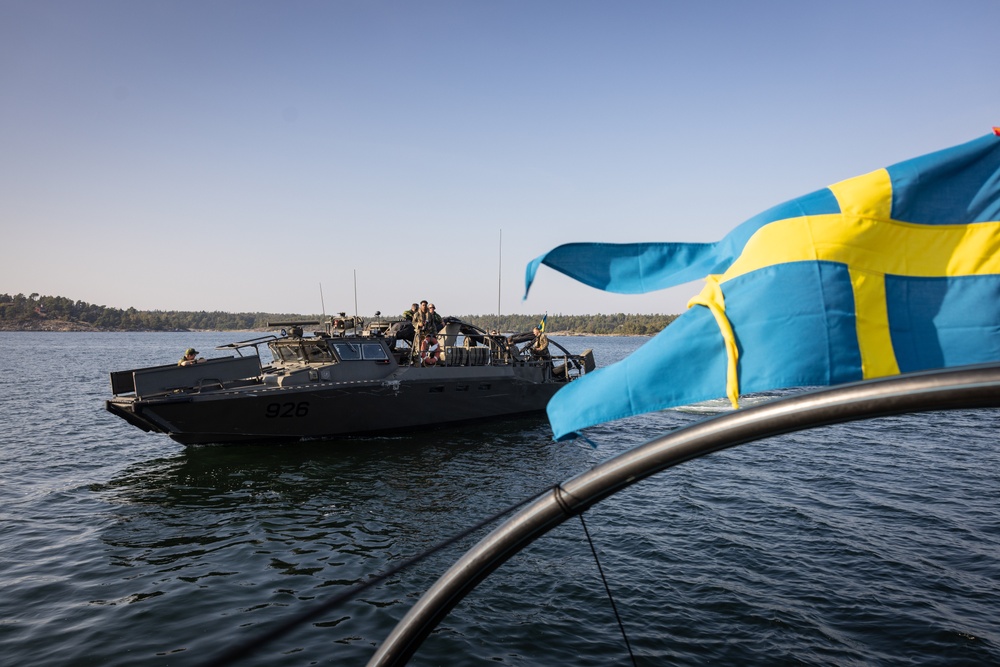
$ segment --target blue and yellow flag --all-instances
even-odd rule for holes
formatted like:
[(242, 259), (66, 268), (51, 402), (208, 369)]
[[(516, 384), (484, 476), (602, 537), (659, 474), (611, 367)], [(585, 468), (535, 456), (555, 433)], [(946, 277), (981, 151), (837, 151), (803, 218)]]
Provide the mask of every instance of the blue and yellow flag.
[(563, 439), (590, 425), (728, 395), (735, 407), (740, 394), (790, 387), (829, 385), (901, 373), (1000, 360), (1000, 136), (991, 135), (845, 181), (778, 206), (746, 221), (717, 243), (566, 244), (532, 261), (527, 267), (526, 290), (543, 264), (592, 286), (616, 293), (643, 293), (704, 278), (704, 290), (689, 302), (687, 312), (625, 360), (590, 374), (560, 390), (547, 406), (556, 439)]
[(545, 330), (547, 318), (547, 314), (548, 313), (544, 314), (539, 323), (537, 326), (540, 332), (544, 332)]

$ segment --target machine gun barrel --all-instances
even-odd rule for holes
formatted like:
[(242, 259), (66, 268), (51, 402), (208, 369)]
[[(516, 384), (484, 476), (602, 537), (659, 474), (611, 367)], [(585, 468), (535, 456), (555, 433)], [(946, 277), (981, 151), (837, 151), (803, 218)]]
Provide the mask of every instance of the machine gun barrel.
[(322, 323), (318, 320), (305, 320), (301, 321), (287, 321), (267, 322), (266, 327), (276, 327), (307, 326), (319, 325)]

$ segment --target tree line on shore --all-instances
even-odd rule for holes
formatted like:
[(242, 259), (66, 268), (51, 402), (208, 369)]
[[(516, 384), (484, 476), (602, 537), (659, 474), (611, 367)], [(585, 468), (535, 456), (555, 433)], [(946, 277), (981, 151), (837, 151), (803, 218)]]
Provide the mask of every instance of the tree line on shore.
[[(546, 316), (545, 331), (550, 332), (566, 332), (580, 334), (609, 335), (651, 335), (659, 332), (677, 317), (676, 315), (659, 315), (614, 313), (616, 314), (574, 315), (550, 314)], [(488, 330), (496, 330), (506, 332), (522, 332), (529, 331), (540, 323), (542, 315), (513, 315), (492, 315), (470, 315), (458, 317), (463, 321)]]
[[(261, 330), (266, 328), (268, 322), (321, 318), (319, 314), (262, 313), (232, 313), (217, 311), (141, 311), (134, 308), (122, 309), (92, 304), (59, 296), (44, 296), (34, 293), (27, 296), (0, 294), (0, 328), (8, 330), (83, 329), (112, 331)], [(674, 319), (676, 315), (617, 314), (569, 315), (558, 314), (546, 316), (546, 331), (606, 335), (651, 335), (660, 331)], [(512, 331), (528, 331), (541, 322), (542, 314), (527, 315), (511, 314), (507, 315), (459, 315), (459, 319), (487, 330)], [(398, 319), (402, 317), (383, 316), (383, 319)]]

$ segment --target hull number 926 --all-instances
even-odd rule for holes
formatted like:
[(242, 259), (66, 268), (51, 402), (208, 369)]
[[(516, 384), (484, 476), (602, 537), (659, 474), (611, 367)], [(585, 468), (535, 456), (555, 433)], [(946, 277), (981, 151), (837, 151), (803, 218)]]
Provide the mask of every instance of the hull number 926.
[(287, 418), (304, 417), (308, 415), (309, 409), (309, 403), (305, 401), (299, 402), (270, 403), (266, 406), (265, 415), (268, 418)]

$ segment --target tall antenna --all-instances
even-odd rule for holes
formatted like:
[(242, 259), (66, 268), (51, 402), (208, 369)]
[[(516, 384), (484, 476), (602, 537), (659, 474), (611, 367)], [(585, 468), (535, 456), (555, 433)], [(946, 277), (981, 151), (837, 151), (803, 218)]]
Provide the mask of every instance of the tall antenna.
[(322, 283), (320, 281), (319, 286), (319, 288), (321, 299), (322, 316), (325, 321), (325, 303), (323, 295)]
[(357, 284), (356, 269), (353, 270), (354, 276), (354, 291), (355, 313), (355, 321), (358, 322), (358, 313), (357, 290)]
[(502, 227), (499, 231), (498, 265), (498, 301), (496, 329), (499, 334), (500, 328), (501, 304), (502, 272)]

